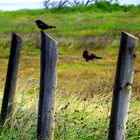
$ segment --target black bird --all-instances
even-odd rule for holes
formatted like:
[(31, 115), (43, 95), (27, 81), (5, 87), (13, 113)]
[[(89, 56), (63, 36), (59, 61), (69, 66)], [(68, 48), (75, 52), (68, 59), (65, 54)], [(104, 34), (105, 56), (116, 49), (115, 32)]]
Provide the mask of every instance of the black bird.
[(87, 63), (89, 60), (93, 60), (94, 58), (97, 59), (102, 59), (102, 57), (99, 57), (94, 54), (93, 54), (86, 50), (84, 50), (83, 53), (83, 58), (86, 59)]
[(42, 21), (41, 20), (37, 20), (35, 21), (37, 26), (38, 26), (39, 29), (44, 30), (54, 28), (55, 28), (57, 27), (48, 25)]

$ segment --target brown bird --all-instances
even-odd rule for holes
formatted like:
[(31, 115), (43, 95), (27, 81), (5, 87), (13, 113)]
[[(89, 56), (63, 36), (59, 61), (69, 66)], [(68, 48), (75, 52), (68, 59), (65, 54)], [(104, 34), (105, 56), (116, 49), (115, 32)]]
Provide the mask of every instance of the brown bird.
[(83, 53), (83, 58), (86, 59), (87, 63), (89, 60), (93, 60), (94, 58), (97, 59), (102, 59), (102, 57), (99, 57), (94, 54), (93, 54), (86, 50), (84, 50)]
[(54, 28), (55, 28), (57, 27), (48, 25), (42, 21), (41, 20), (37, 20), (35, 21), (37, 26), (38, 26), (39, 29), (44, 30)]

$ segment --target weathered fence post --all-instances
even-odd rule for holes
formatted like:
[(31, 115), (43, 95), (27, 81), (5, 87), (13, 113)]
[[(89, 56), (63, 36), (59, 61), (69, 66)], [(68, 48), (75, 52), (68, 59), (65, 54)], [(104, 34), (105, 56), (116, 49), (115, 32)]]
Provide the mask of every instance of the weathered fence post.
[(41, 67), (40, 86), (40, 94), (39, 101), (38, 118), (37, 135), (37, 139), (40, 140), (51, 140), (53, 139), (54, 125), (54, 103), (56, 84), (56, 73), (57, 55), (57, 46), (56, 42), (42, 31), (41, 32)]
[(137, 38), (125, 32), (122, 32), (120, 46), (118, 58), (116, 73), (114, 89), (113, 94), (112, 106), (110, 122), (108, 137), (108, 140), (125, 140), (126, 123), (127, 121), (129, 107), (130, 101), (131, 92), (132, 88), (134, 68), (134, 62), (136, 55), (135, 53), (138, 41)]
[(16, 84), (18, 72), (19, 63), (20, 59), (21, 45), (22, 41), (21, 38), (14, 33), (12, 35), (12, 39), (11, 44), (9, 60), (8, 67), (7, 71), (6, 80), (5, 86), (3, 99), (1, 112), (0, 121), (2, 123), (4, 123), (6, 118), (10, 116), (12, 114), (13, 108), (14, 97), (16, 88)]

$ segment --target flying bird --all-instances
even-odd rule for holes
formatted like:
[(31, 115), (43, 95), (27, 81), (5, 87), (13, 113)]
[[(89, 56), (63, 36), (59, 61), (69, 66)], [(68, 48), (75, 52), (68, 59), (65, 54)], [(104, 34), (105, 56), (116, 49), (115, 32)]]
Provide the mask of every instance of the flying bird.
[(86, 59), (86, 62), (90, 61), (88, 60), (93, 60), (94, 58), (97, 59), (102, 59), (102, 57), (97, 56), (94, 54), (93, 54), (86, 50), (84, 50), (83, 53), (83, 58)]
[(37, 20), (35, 21), (37, 26), (38, 26), (39, 29), (44, 30), (54, 28), (55, 28), (57, 27), (48, 25), (42, 21), (41, 20)]

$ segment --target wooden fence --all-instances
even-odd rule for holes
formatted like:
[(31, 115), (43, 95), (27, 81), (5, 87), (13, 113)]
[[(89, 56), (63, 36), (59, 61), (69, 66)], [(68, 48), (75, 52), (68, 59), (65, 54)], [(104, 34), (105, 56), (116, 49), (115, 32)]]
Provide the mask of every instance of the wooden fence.
[(6, 82), (5, 86), (3, 99), (1, 112), (0, 121), (3, 124), (5, 121), (7, 117), (11, 116), (13, 111), (14, 105), (14, 98), (15, 94), (16, 86), (18, 71), (19, 63), (20, 59), (21, 45), (22, 41), (20, 37), (13, 33), (12, 36), (11, 46), (10, 53), (9, 61), (8, 66), (6, 78)]
[(41, 65), (40, 70), (41, 68), (40, 75), (40, 91), (39, 102), (38, 117), (37, 136), (38, 139), (44, 139), (51, 140), (53, 139), (54, 125), (53, 127), (54, 119), (54, 100), (55, 96), (56, 80), (56, 73), (57, 55), (57, 48), (56, 41), (55, 41), (50, 37), (42, 32), (41, 30), (41, 56), (40, 54)]
[(125, 32), (122, 32), (120, 44), (119, 54), (118, 59), (116, 72), (115, 83), (113, 94), (112, 105), (111, 115), (110, 122), (108, 137), (108, 140), (125, 140), (125, 135), (127, 118), (128, 116), (129, 106), (132, 88), (133, 82), (134, 66), (134, 62), (136, 55), (136, 49), (138, 41), (135, 37)]
[[(113, 94), (112, 107), (109, 128), (108, 136), (108, 140), (124, 140), (125, 138), (126, 125), (129, 108), (132, 87), (133, 85), (134, 62), (136, 55), (136, 49), (138, 41), (135, 37), (125, 32), (122, 32), (118, 59), (116, 73), (115, 84)], [(56, 41), (42, 31), (41, 32), (41, 45), (40, 64), (41, 62), (40, 71), (40, 86), (39, 103), (38, 114), (37, 135), (37, 139), (40, 140), (42, 139), (47, 140), (53, 140), (54, 126), (53, 124), (54, 120), (54, 104), (56, 84), (56, 76), (57, 54), (58, 54), (57, 49), (57, 45)], [(15, 34), (13, 34), (12, 39), (11, 48), (8, 67), (5, 87), (2, 106), (1, 113), (1, 122), (4, 123), (7, 117), (9, 117), (12, 112), (13, 108), (13, 101), (15, 93), (16, 83), (17, 79), (19, 59), (20, 57), (21, 39)]]

